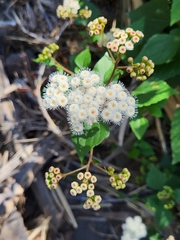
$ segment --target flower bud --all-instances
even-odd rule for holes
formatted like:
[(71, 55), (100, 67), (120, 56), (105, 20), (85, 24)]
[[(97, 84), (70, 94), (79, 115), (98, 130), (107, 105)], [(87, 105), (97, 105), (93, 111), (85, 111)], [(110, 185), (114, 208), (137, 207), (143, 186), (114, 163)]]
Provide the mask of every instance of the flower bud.
[(134, 58), (130, 57), (126, 60), (130, 63), (133, 63), (133, 59)]

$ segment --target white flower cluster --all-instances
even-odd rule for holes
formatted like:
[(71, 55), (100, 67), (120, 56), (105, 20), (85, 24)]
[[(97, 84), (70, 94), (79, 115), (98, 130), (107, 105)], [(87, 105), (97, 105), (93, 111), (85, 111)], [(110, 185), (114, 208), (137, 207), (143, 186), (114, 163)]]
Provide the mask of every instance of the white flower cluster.
[(77, 13), (80, 8), (79, 1), (77, 0), (64, 0), (63, 5), (66, 9), (70, 9), (68, 10), (70, 11), (74, 14), (78, 14)]
[(43, 99), (43, 105), (48, 109), (55, 109), (59, 107), (62, 107), (66, 109), (68, 117), (68, 121), (70, 125), (71, 129), (74, 134), (79, 135), (83, 134), (85, 127), (89, 127), (93, 125), (92, 124), (101, 120), (106, 123), (113, 123), (119, 125), (124, 118), (133, 117), (136, 115), (136, 109), (137, 107), (135, 98), (131, 96), (127, 90), (122, 83), (112, 83), (105, 87), (98, 74), (92, 71), (88, 70), (82, 70), (77, 74), (69, 78), (66, 75), (56, 72), (50, 75), (48, 84), (44, 90)]
[(57, 8), (56, 13), (57, 11), (57, 16), (60, 18), (66, 19), (67, 18), (71, 18), (69, 19), (76, 17), (78, 13), (78, 11), (80, 8), (79, 1), (77, 0), (64, 0), (63, 5), (59, 5)]
[(121, 240), (138, 240), (142, 238), (146, 237), (147, 233), (146, 226), (143, 222), (142, 224), (142, 218), (139, 216), (135, 216), (134, 218), (128, 217), (127, 216), (125, 224), (122, 224), (123, 234), (121, 238)]

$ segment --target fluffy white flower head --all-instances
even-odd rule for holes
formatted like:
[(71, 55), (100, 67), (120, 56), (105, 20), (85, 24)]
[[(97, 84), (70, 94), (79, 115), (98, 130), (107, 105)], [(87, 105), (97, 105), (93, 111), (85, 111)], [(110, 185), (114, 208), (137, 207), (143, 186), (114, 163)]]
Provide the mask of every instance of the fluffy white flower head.
[(144, 237), (146, 237), (147, 233), (146, 226), (142, 221), (142, 218), (139, 216), (135, 216), (134, 218), (130, 217), (127, 217), (125, 223), (126, 224), (122, 224), (123, 234), (121, 238), (121, 240), (138, 240)]

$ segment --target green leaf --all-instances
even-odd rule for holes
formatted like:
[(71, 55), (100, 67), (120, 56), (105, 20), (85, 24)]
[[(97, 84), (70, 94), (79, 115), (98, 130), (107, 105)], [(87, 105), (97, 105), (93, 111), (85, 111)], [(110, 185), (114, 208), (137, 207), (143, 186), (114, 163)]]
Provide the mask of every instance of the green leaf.
[(173, 118), (171, 125), (171, 131), (170, 133), (171, 139), (172, 155), (173, 159), (172, 164), (176, 164), (180, 162), (180, 150), (179, 152), (180, 146), (180, 129), (179, 125), (180, 121), (180, 108), (179, 108), (175, 110)]
[(163, 205), (159, 205), (156, 210), (155, 213), (155, 220), (159, 228), (162, 229), (167, 226), (172, 222), (173, 218), (173, 216), (170, 210), (164, 209)]
[(175, 189), (174, 192), (174, 198), (176, 202), (180, 203), (180, 189)]
[(162, 112), (161, 108), (160, 108), (154, 104), (152, 106), (151, 104), (148, 108), (149, 111), (153, 116), (158, 117), (162, 117)]
[(168, 99), (171, 95), (176, 94), (179, 92), (177, 91), (172, 88), (165, 82), (161, 80), (155, 81), (148, 79), (139, 86), (133, 91), (133, 95), (136, 95), (138, 100), (138, 105), (139, 107), (148, 106), (155, 104), (165, 99)]
[(148, 173), (146, 181), (147, 186), (153, 189), (158, 190), (162, 190), (163, 187), (167, 179), (165, 175), (152, 164), (151, 163), (150, 170)]
[(150, 236), (149, 240), (161, 240), (162, 239), (158, 233), (153, 234), (155, 235)]
[(151, 0), (135, 10), (131, 11), (129, 15), (132, 23), (131, 26), (133, 29), (142, 31), (145, 35), (144, 39), (148, 39), (154, 34), (162, 32), (162, 30), (169, 26), (169, 21), (170, 17), (168, 1), (162, 0)]
[(103, 57), (95, 64), (97, 65), (95, 65), (93, 70), (99, 73), (102, 79), (103, 79), (103, 83), (107, 83), (111, 75), (114, 68), (114, 65), (112, 61), (107, 52), (103, 55)]
[(136, 118), (131, 120), (130, 123), (131, 128), (137, 138), (140, 140), (143, 136), (147, 129), (149, 125), (149, 123), (147, 119), (143, 117), (138, 117)]
[(180, 11), (179, 13), (180, 7), (180, 0), (173, 0), (172, 3), (171, 10), (171, 14), (170, 18), (171, 16), (170, 25), (171, 26), (175, 23), (179, 21), (180, 21)]
[(148, 110), (153, 116), (158, 117), (162, 117), (163, 113), (162, 115), (162, 107), (163, 109), (166, 103), (166, 100), (163, 100), (155, 104), (153, 104), (147, 107)]
[(150, 79), (162, 80), (160, 79), (166, 80), (175, 76), (176, 76), (180, 74), (179, 61), (180, 63), (180, 55), (178, 60), (178, 58), (177, 58), (170, 62), (165, 64), (155, 66), (155, 69), (153, 74), (151, 78), (148, 79), (152, 80)]
[(143, 47), (141, 51), (135, 60), (135, 62), (141, 61), (141, 58), (144, 56), (148, 56), (148, 58), (152, 60), (156, 65), (166, 63), (172, 59), (175, 55), (179, 47), (179, 43), (173, 35), (167, 34), (157, 34), (153, 36), (152, 36)]
[(94, 123), (90, 129), (86, 129), (83, 135), (78, 136), (76, 135), (72, 135), (71, 137), (74, 144), (79, 157), (82, 164), (83, 164), (83, 161), (84, 157), (90, 150), (91, 149), (100, 144), (103, 140), (109, 136), (109, 129), (108, 125), (102, 122), (96, 122), (98, 123)]
[(84, 67), (88, 67), (91, 62), (91, 54), (89, 50), (89, 48), (87, 48), (81, 52), (76, 56), (75, 61), (76, 64), (80, 69)]
[(146, 141), (142, 139), (141, 140), (137, 140), (133, 145), (137, 150), (137, 147), (140, 151), (141, 156), (145, 156), (147, 157), (151, 156), (155, 154), (153, 149), (151, 145)]

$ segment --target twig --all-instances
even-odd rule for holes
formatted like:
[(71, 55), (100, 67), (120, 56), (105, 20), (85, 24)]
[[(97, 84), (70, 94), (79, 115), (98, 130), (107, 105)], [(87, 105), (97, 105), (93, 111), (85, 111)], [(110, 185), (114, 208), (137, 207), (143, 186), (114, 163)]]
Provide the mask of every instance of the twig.
[(161, 124), (159, 118), (155, 118), (155, 122), (159, 138), (162, 149), (164, 153), (167, 153), (167, 149), (165, 140), (161, 126)]

